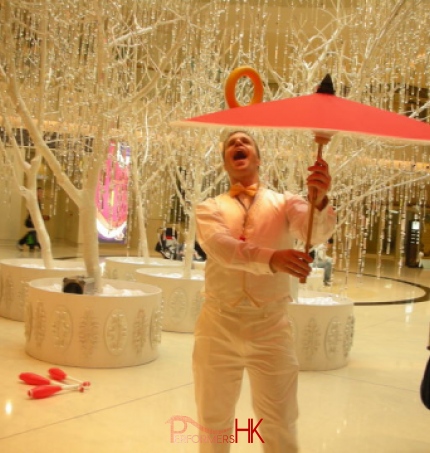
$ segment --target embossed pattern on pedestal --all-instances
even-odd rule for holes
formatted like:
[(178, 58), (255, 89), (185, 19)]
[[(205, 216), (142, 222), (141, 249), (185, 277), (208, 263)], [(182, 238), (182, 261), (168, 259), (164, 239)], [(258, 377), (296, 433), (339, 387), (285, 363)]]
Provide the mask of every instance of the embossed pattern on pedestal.
[(127, 319), (125, 313), (120, 309), (114, 309), (110, 314), (107, 319), (105, 326), (105, 340), (106, 346), (109, 352), (114, 355), (119, 355), (124, 349), (127, 339), (128, 334), (128, 330)]
[(153, 313), (151, 321), (150, 332), (150, 337), (151, 347), (154, 349), (157, 345), (161, 343), (162, 327), (162, 321), (163, 317), (161, 309), (156, 309)]
[(35, 305), (35, 309), (33, 315), (33, 331), (36, 344), (39, 348), (41, 346), (46, 335), (47, 323), (46, 317), (46, 313), (44, 305), (41, 301), (37, 301)]
[(2, 269), (2, 274), (5, 273), (2, 276), (3, 285), (2, 300), (5, 306), (7, 311), (11, 309), (10, 308), (12, 301), (14, 290), (13, 279), (10, 274), (9, 272), (5, 271), (4, 266)]
[(174, 290), (167, 301), (165, 309), (166, 321), (170, 322), (178, 323), (182, 321), (186, 317), (187, 311), (188, 299), (187, 294), (185, 290), (179, 287)]
[(12, 295), (13, 301), (14, 299), (16, 304), (19, 312), (23, 312), (24, 307), (25, 293), (27, 285), (27, 281), (22, 279), (19, 283), (17, 288), (13, 288), (12, 291), (15, 291), (15, 296)]
[(337, 369), (345, 366), (351, 349), (354, 332), (354, 304), (347, 298), (341, 298), (323, 293), (307, 291), (305, 297), (299, 297), (298, 301), (289, 305), (288, 311), (291, 321), (294, 341), (296, 346), (297, 356), (301, 370), (326, 370)]
[(325, 346), (325, 354), (329, 360), (333, 358), (336, 354), (338, 350), (340, 344), (342, 340), (341, 323), (338, 317), (333, 317), (327, 326), (324, 344)]
[(29, 312), (25, 319), (27, 343), (26, 352), (33, 357), (53, 364), (101, 368), (114, 368), (139, 365), (149, 362), (157, 358), (160, 340), (161, 324), (160, 304), (161, 300), (161, 288), (134, 282), (104, 280), (106, 290), (99, 294), (71, 294), (62, 292), (59, 284), (60, 278), (48, 278), (29, 281), (29, 294), (26, 302)]
[(311, 358), (315, 355), (319, 348), (321, 344), (321, 335), (322, 337), (321, 329), (318, 323), (314, 318), (310, 318), (304, 330), (302, 342), (302, 348), (307, 358)]
[(98, 321), (95, 315), (93, 310), (87, 309), (81, 319), (79, 325), (79, 341), (82, 347), (84, 355), (88, 357), (92, 355), (95, 348), (99, 340), (100, 330), (100, 326)]
[(133, 337), (133, 346), (137, 354), (141, 353), (146, 342), (148, 334), (148, 322), (147, 317), (145, 311), (142, 309), (138, 311), (138, 312), (134, 321), (132, 337)]
[(26, 299), (25, 306), (25, 321), (26, 319), (25, 326), (25, 337), (27, 342), (29, 342), (30, 341), (33, 329), (33, 312), (31, 303), (29, 303), (28, 299)]
[(355, 327), (355, 318), (353, 315), (349, 315), (346, 322), (343, 340), (343, 351), (344, 357), (348, 357), (352, 347)]
[(52, 324), (53, 333), (54, 345), (60, 349), (66, 349), (70, 344), (73, 333), (73, 328), (72, 319), (70, 313), (67, 308), (63, 306), (58, 306), (54, 312), (54, 318)]

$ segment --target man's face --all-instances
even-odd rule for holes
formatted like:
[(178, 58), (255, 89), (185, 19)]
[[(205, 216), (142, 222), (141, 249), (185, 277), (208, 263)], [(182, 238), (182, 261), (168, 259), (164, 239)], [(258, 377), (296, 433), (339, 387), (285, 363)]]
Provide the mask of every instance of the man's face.
[(252, 138), (243, 132), (237, 132), (228, 138), (225, 145), (224, 156), (224, 167), (233, 182), (239, 182), (243, 179), (258, 176), (258, 169), (260, 162), (255, 144)]

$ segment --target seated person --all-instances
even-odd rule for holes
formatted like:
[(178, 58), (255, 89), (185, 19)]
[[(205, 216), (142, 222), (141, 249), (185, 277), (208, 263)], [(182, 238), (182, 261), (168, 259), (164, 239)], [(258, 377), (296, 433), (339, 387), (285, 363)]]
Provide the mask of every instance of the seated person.
[[(24, 225), (28, 230), (26, 234), (17, 242), (17, 246), (18, 250), (22, 251), (24, 245), (28, 245), (30, 251), (34, 251), (36, 246), (40, 251), (41, 247), (37, 237), (37, 233), (34, 226), (33, 221), (29, 212), (25, 220)], [(37, 189), (37, 197), (38, 201), (39, 209), (42, 209), (43, 188), (39, 187)], [(42, 214), (42, 217), (44, 221), (50, 220), (50, 216)]]
[(177, 259), (179, 245), (178, 238), (178, 232), (172, 227), (168, 227), (166, 228), (161, 228), (158, 237), (158, 241), (156, 245), (155, 250), (160, 253), (166, 259)]
[(324, 274), (323, 281), (325, 286), (331, 286), (332, 262), (332, 258), (326, 254), (332, 249), (333, 240), (331, 237), (327, 242), (318, 246), (314, 248), (314, 252), (313, 255), (314, 259), (313, 266), (317, 268), (324, 268)]
[[(206, 260), (206, 254), (201, 247), (197, 241), (195, 241), (194, 247), (193, 260), (196, 261), (202, 262)], [(178, 248), (178, 251), (177, 258), (175, 259), (182, 260), (185, 258), (185, 243), (182, 243)]]

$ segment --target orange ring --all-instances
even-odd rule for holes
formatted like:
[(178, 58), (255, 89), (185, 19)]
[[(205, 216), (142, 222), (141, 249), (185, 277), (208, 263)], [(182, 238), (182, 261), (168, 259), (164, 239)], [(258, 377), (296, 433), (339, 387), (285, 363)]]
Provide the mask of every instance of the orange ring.
[(225, 84), (225, 98), (229, 108), (239, 107), (241, 106), (238, 102), (235, 95), (235, 90), (237, 82), (240, 78), (245, 77), (249, 77), (253, 84), (254, 93), (252, 99), (248, 105), (250, 105), (262, 102), (263, 98), (263, 84), (261, 79), (257, 71), (252, 68), (248, 66), (245, 66), (234, 69), (228, 77)]

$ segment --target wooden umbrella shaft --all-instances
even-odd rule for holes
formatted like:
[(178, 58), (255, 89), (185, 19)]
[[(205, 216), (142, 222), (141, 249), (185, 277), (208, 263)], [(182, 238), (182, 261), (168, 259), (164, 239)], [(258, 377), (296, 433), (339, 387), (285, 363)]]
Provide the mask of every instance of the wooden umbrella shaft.
[[(313, 187), (309, 195), (310, 203), (309, 218), (307, 235), (305, 247), (305, 253), (309, 254), (310, 249), (312, 244), (311, 243), (313, 224), (314, 215), (316, 204), (317, 190)], [(319, 136), (315, 136), (315, 141), (318, 145), (317, 159), (322, 158), (322, 152), (323, 146), (329, 142), (331, 138)], [(300, 279), (300, 283), (306, 283), (306, 277)]]

